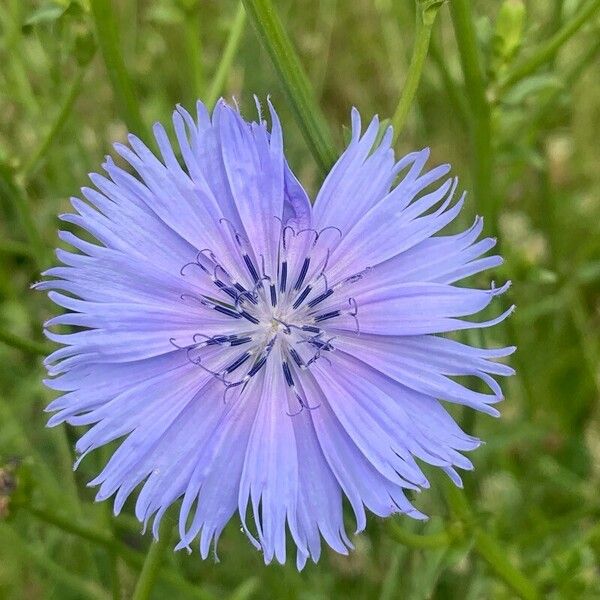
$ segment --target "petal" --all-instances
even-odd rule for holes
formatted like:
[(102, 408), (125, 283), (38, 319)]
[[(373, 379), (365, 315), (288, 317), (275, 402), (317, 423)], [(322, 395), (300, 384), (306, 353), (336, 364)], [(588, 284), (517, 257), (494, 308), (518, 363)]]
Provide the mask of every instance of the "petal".
[(298, 472), (298, 457), (287, 389), (281, 369), (282, 358), (276, 345), (265, 368), (264, 383), (246, 452), (238, 499), (239, 511), (246, 531), (245, 517), (247, 508), (250, 502), (258, 536), (266, 564), (274, 558), (283, 565), (286, 556), (285, 535), (287, 521), (296, 543), (300, 548), (303, 544), (298, 532), (296, 514), (297, 510), (299, 477)]

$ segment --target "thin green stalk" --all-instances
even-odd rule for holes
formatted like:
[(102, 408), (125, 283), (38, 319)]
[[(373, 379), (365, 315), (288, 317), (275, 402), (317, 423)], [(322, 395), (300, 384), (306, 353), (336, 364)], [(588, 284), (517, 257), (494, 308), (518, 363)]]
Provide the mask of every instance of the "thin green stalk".
[(259, 578), (255, 576), (252, 576), (244, 581), (236, 587), (228, 598), (228, 600), (247, 600), (255, 594), (255, 593), (260, 587), (261, 582)]
[(562, 78), (564, 82), (563, 86), (555, 90), (544, 100), (537, 106), (533, 116), (529, 119), (529, 123), (526, 132), (526, 137), (532, 143), (539, 128), (554, 109), (557, 101), (566, 89), (570, 89), (573, 84), (578, 80), (584, 70), (595, 60), (596, 56), (600, 51), (600, 31), (597, 31), (595, 43), (591, 44), (579, 59)]
[(393, 518), (389, 522), (386, 530), (394, 540), (403, 545), (415, 549), (426, 549), (443, 548), (448, 546), (452, 539), (448, 532), (442, 531), (438, 533), (428, 534), (418, 534), (407, 531), (397, 522)]
[(491, 536), (478, 527), (474, 532), (474, 546), (478, 554), (488, 565), (507, 585), (511, 589), (521, 598), (525, 600), (538, 600), (540, 595), (532, 581), (513, 565), (507, 558), (506, 548), (502, 546)]
[(594, 13), (600, 9), (600, 0), (591, 0), (584, 6), (578, 8), (574, 17), (567, 23), (553, 36), (539, 47), (534, 54), (527, 59), (516, 66), (506, 77), (500, 84), (501, 91), (504, 91), (534, 72), (541, 66), (553, 58), (557, 51), (587, 22), (594, 16)]
[(228, 75), (238, 50), (243, 33), (246, 20), (246, 15), (243, 3), (241, 1), (239, 4), (229, 32), (225, 48), (216, 72), (212, 80), (208, 91), (206, 95), (206, 104), (209, 109), (212, 109), (222, 92)]
[(474, 25), (475, 21), (472, 13), (470, 0), (452, 0), (450, 4), (451, 14), (463, 72), (468, 103), (471, 110), (470, 121), (470, 130), (474, 192), (476, 200), (481, 206), (481, 211), (489, 220), (491, 226), (495, 230), (497, 226), (497, 215), (498, 209), (496, 197), (493, 193), (492, 183), (493, 150), (492, 143), (490, 109), (486, 94), (486, 84), (484, 78), (481, 58)]
[(468, 114), (468, 104), (463, 91), (459, 87), (449, 71), (441, 49), (438, 44), (434, 36), (430, 39), (429, 55), (438, 71), (447, 95), (450, 104), (452, 108), (452, 114), (456, 116), (461, 126), (465, 128), (468, 127), (469, 118)]
[(51, 126), (37, 148), (31, 155), (25, 164), (23, 170), (23, 175), (26, 181), (34, 174), (45, 157), (46, 154), (62, 129), (71, 113), (74, 104), (80, 92), (85, 70), (80, 68), (77, 74), (72, 82), (60, 108)]
[(337, 153), (331, 139), (326, 120), (315, 99), (314, 93), (300, 61), (284, 28), (271, 0), (243, 0), (248, 15), (256, 29), (261, 40), (269, 54), (278, 74), (289, 101), (294, 110), (298, 123), (307, 143), (323, 174), (327, 173), (337, 158)]
[(194, 102), (198, 99), (203, 97), (205, 88), (204, 69), (200, 14), (200, 2), (198, 0), (192, 3), (188, 10), (185, 11), (184, 28), (184, 43), (186, 56), (189, 68), (189, 86)]
[(110, 576), (111, 588), (112, 600), (122, 600), (122, 592), (121, 583), (119, 575), (118, 562), (118, 558), (117, 553), (111, 550), (108, 557), (109, 563)]
[(41, 549), (37, 549), (29, 542), (27, 542), (10, 527), (4, 524), (0, 524), (0, 531), (2, 531), (2, 538), (5, 545), (10, 547), (11, 551), (15, 551), (21, 554), (30, 561), (47, 574), (51, 579), (75, 592), (79, 598), (88, 598), (92, 600), (109, 600), (109, 595), (95, 583), (84, 578), (77, 576), (52, 559)]
[(170, 543), (170, 531), (164, 520), (159, 531), (159, 536), (157, 540), (153, 541), (147, 553), (140, 576), (136, 584), (132, 598), (132, 600), (147, 600), (151, 595), (154, 586), (158, 577), (165, 552)]
[(489, 566), (500, 579), (520, 597), (526, 600), (537, 600), (540, 596), (534, 583), (521, 571), (506, 558), (506, 550), (500, 542), (477, 525), (465, 493), (451, 483), (446, 481), (444, 485), (447, 500), (451, 513), (455, 519), (463, 525), (467, 534), (472, 536), (475, 551)]
[(39, 232), (33, 216), (33, 211), (29, 199), (24, 192), (14, 181), (11, 171), (5, 165), (0, 165), (0, 196), (4, 196), (8, 204), (13, 206), (17, 218), (31, 248), (32, 255), (34, 255), (38, 269), (43, 270), (47, 263), (47, 249)]
[(392, 600), (399, 596), (398, 587), (399, 587), (400, 571), (402, 561), (407, 551), (403, 546), (397, 546), (394, 550), (390, 558), (390, 562), (384, 578), (378, 600)]
[[(142, 569), (144, 562), (144, 556), (113, 537), (103, 529), (96, 528), (85, 523), (79, 519), (74, 518), (29, 505), (20, 506), (40, 520), (52, 525), (65, 532), (79, 537), (95, 544), (113, 551), (129, 566), (138, 569)], [(171, 568), (163, 568), (160, 573), (160, 579), (186, 596), (200, 600), (213, 600), (213, 596), (204, 591), (196, 585), (190, 584)]]
[(394, 131), (394, 141), (397, 140), (406, 122), (418, 88), (428, 51), (432, 30), (438, 10), (443, 2), (428, 2), (421, 0), (416, 0), (416, 30), (412, 56), (405, 82), (401, 95), (392, 119), (392, 124)]
[(151, 140), (143, 121), (133, 82), (126, 68), (120, 43), (119, 24), (112, 5), (112, 0), (90, 0), (91, 11), (97, 34), (97, 40), (111, 82), (117, 105), (126, 124), (130, 131), (134, 132), (148, 142)]
[(32, 251), (31, 247), (29, 245), (22, 242), (3, 239), (5, 240), (0, 240), (0, 254), (18, 257), (33, 259), (35, 260), (35, 256)]
[(34, 341), (0, 329), (0, 342), (29, 354), (41, 356), (46, 356), (52, 352), (52, 348), (42, 343)]

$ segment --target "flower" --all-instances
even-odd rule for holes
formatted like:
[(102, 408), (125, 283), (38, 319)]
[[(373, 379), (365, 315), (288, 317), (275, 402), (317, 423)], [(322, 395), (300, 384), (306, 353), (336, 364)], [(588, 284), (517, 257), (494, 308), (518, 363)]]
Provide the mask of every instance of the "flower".
[[(178, 548), (187, 548), (198, 537), (202, 558), (237, 511), (248, 539), (263, 552), (265, 562), (286, 559), (286, 529), (297, 547), (297, 568), (320, 557), (322, 537), (336, 552), (347, 553), (351, 543), (345, 531), (342, 502), (346, 497), (354, 512), (358, 532), (366, 526), (366, 508), (382, 518), (397, 512), (424, 519), (405, 494), (429, 486), (415, 459), (440, 467), (460, 486), (457, 470), (473, 468), (464, 454), (480, 444), (460, 429), (439, 401), (461, 404), (495, 416), (502, 391), (492, 376), (512, 374), (510, 367), (492, 360), (509, 354), (513, 348), (488, 350), (468, 346), (438, 334), (499, 323), (509, 312), (485, 323), (462, 320), (484, 309), (506, 287), (481, 290), (454, 286), (456, 281), (502, 263), (499, 256), (484, 256), (496, 243), (490, 237), (477, 242), (484, 225), (479, 217), (470, 229), (455, 235), (433, 236), (458, 216), (464, 197), (453, 203), (458, 179), (448, 177), (448, 164), (423, 172), (430, 151), (417, 151), (395, 161), (390, 129), (378, 143), (379, 122), (375, 117), (362, 135), (359, 112), (352, 110), (352, 139), (320, 190), (313, 206), (285, 160), (280, 122), (269, 102), (271, 130), (259, 114), (259, 122), (246, 123), (235, 109), (220, 100), (211, 117), (199, 102), (196, 121), (181, 107), (174, 112), (173, 123), (182, 160), (178, 158), (161, 124), (153, 128), (161, 160), (132, 134), (128, 146), (115, 144), (115, 151), (135, 170), (134, 176), (107, 157), (103, 167), (108, 175), (89, 175), (96, 189), (82, 188), (86, 201), (71, 199), (76, 213), (60, 217), (97, 238), (97, 245), (64, 230), (59, 237), (79, 252), (57, 250), (62, 265), (44, 273), (51, 278), (36, 285), (68, 312), (48, 320), (47, 326), (73, 326), (73, 333), (46, 332), (49, 338), (64, 345), (47, 358), (48, 386), (64, 394), (50, 404), (50, 427), (62, 423), (91, 426), (77, 442), (78, 462), (91, 451), (119, 438), (125, 438), (92, 484), (98, 486), (97, 501), (114, 495), (115, 514), (140, 484), (134, 513), (145, 524), (153, 517), (154, 535), (166, 510), (181, 498)], [(490, 388), (489, 392), (472, 391), (452, 377), (474, 375)]]

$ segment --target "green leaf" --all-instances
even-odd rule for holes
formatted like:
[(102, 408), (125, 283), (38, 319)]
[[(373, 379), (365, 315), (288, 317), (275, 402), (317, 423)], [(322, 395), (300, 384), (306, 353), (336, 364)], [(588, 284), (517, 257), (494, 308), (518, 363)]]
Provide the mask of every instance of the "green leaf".
[(327, 173), (337, 158), (337, 153), (331, 139), (326, 120), (317, 103), (311, 85), (295, 50), (271, 0), (243, 0), (246, 11), (271, 58), (295, 114), (301, 130), (311, 150), (323, 173)]

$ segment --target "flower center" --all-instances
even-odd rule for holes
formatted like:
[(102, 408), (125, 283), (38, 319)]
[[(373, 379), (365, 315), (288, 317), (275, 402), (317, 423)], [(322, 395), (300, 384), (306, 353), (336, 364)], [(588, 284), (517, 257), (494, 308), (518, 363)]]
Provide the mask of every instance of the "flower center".
[[(342, 237), (341, 230), (332, 227), (317, 231), (313, 229), (295, 230), (290, 225), (282, 226), (276, 256), (270, 260), (261, 255), (257, 261), (249, 243), (227, 221), (221, 219), (229, 225), (233, 251), (220, 257), (208, 249), (200, 251), (195, 260), (181, 268), (181, 276), (189, 275), (192, 270), (206, 283), (208, 278), (214, 294), (182, 295), (182, 300), (190, 300), (209, 311), (214, 311), (231, 318), (231, 329), (220, 334), (209, 336), (200, 332), (193, 336), (192, 344), (175, 347), (186, 350), (189, 359), (224, 383), (225, 391), (240, 387), (243, 392), (249, 380), (262, 370), (276, 347), (286, 384), (300, 404), (300, 410), (309, 406), (298, 390), (295, 383), (301, 372), (335, 349), (335, 336), (327, 333), (326, 328), (349, 318), (355, 322), (355, 333), (359, 335), (358, 305), (348, 288), (363, 278), (369, 269), (339, 279), (331, 285), (326, 272), (333, 242), (332, 235)], [(217, 353), (211, 353), (213, 367), (206, 356), (206, 349), (215, 346), (226, 348), (240, 346), (240, 354), (233, 360), (220, 364)]]

